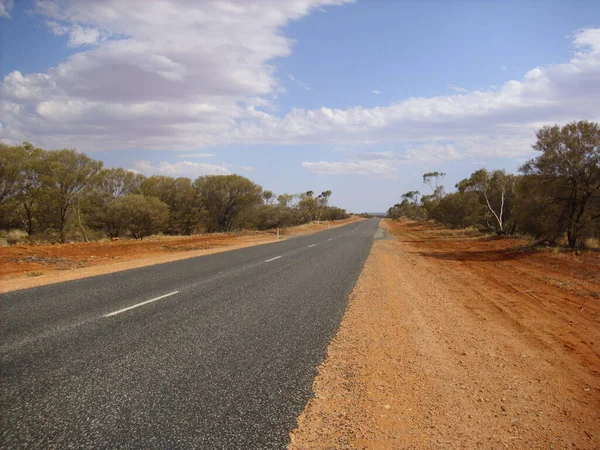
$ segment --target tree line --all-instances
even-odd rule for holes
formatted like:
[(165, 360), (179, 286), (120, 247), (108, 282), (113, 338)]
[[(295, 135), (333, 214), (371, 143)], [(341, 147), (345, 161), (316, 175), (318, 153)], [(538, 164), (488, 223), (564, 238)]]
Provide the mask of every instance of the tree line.
[(105, 168), (102, 163), (74, 150), (43, 150), (26, 142), (19, 146), (0, 145), (0, 230), (22, 230), (35, 239), (45, 241), (91, 240), (104, 236), (114, 238), (126, 235), (139, 239), (154, 234), (189, 235), (202, 232), (216, 232), (250, 229), (264, 230), (277, 227), (285, 227), (323, 220), (337, 220), (349, 217), (345, 210), (328, 205), (332, 192), (328, 190), (317, 195), (312, 191), (296, 194), (282, 194), (278, 196), (240, 175), (216, 175), (202, 176), (194, 180), (183, 177), (153, 176), (149, 177), (120, 168)]
[(411, 191), (402, 195), (402, 201), (388, 210), (388, 217), (395, 218), (403, 217), (419, 220), (432, 220), (454, 227), (481, 227), (492, 230), (499, 234), (529, 234), (540, 240), (556, 243), (564, 239), (570, 248), (582, 247), (589, 238), (600, 238), (600, 124), (587, 121), (580, 121), (561, 126), (547, 126), (538, 130), (533, 148), (540, 154), (522, 165), (518, 174), (510, 174), (503, 170), (478, 170), (455, 185), (456, 192), (446, 193), (442, 184), (445, 173), (436, 171), (423, 174), (423, 183), (429, 186), (431, 193), (423, 195), (418, 191)]

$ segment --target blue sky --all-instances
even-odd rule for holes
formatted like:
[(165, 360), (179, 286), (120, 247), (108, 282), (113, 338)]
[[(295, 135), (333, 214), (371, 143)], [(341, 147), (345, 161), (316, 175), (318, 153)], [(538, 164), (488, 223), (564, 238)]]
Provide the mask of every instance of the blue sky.
[(276, 193), (333, 190), (332, 202), (353, 211), (384, 211), (409, 190), (422, 189), (422, 172), (445, 170), (448, 189), (479, 167), (516, 169), (530, 156), (536, 129), (544, 125), (583, 119), (600, 121), (600, 1), (466, 1), (317, 0), (151, 1), (144, 10), (135, 1), (0, 1), (2, 105), (1, 140), (13, 144), (27, 140), (45, 148), (75, 148), (105, 162), (106, 166), (121, 166), (144, 173), (194, 177), (206, 174), (241, 173)]

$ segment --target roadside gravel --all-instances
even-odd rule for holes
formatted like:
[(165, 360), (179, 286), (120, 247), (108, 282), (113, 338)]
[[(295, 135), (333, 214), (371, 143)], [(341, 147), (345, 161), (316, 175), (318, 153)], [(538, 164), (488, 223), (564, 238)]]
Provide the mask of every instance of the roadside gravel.
[[(565, 448), (600, 449), (600, 311), (598, 299), (592, 292), (599, 285), (585, 281), (590, 295), (578, 295), (521, 273), (525, 261), (471, 261), (463, 255), (475, 242), (447, 244), (442, 236), (425, 251), (423, 245), (431, 236), (382, 220), (382, 226), (395, 233), (396, 239), (376, 241), (353, 293), (339, 332), (329, 346), (327, 359), (319, 368), (314, 384), (314, 395), (298, 419), (298, 428), (291, 433), (290, 449), (384, 448), (388, 449)], [(434, 257), (449, 246), (455, 249), (458, 258)]]

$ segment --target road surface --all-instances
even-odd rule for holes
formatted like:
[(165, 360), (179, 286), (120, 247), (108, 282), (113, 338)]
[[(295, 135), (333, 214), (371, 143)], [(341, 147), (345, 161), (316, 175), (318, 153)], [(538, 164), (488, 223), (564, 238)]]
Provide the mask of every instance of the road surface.
[(4, 294), (1, 299), (1, 312), (2, 425), (1, 448), (230, 448), (251, 449), (286, 448), (288, 435), (311, 393), (316, 366), (322, 361), (328, 344), (338, 328), (350, 294), (370, 250), (379, 220), (373, 219), (281, 242)]

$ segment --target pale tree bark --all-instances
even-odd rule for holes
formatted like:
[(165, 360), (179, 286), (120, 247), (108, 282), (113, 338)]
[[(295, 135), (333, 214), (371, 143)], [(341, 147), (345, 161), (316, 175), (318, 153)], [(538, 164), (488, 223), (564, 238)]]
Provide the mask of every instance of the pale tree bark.
[(85, 228), (82, 222), (81, 217), (80, 205), (78, 201), (77, 204), (75, 208), (75, 212), (78, 225), (82, 234), (83, 239), (88, 244), (89, 240), (86, 233)]
[(488, 209), (492, 212), (498, 223), (501, 232), (504, 233), (503, 220), (503, 215), (505, 199), (505, 194), (506, 190), (502, 188), (501, 201), (501, 205), (499, 213), (497, 214), (492, 207), (488, 198), (486, 190), (483, 191), (484, 197), (486, 201)]

